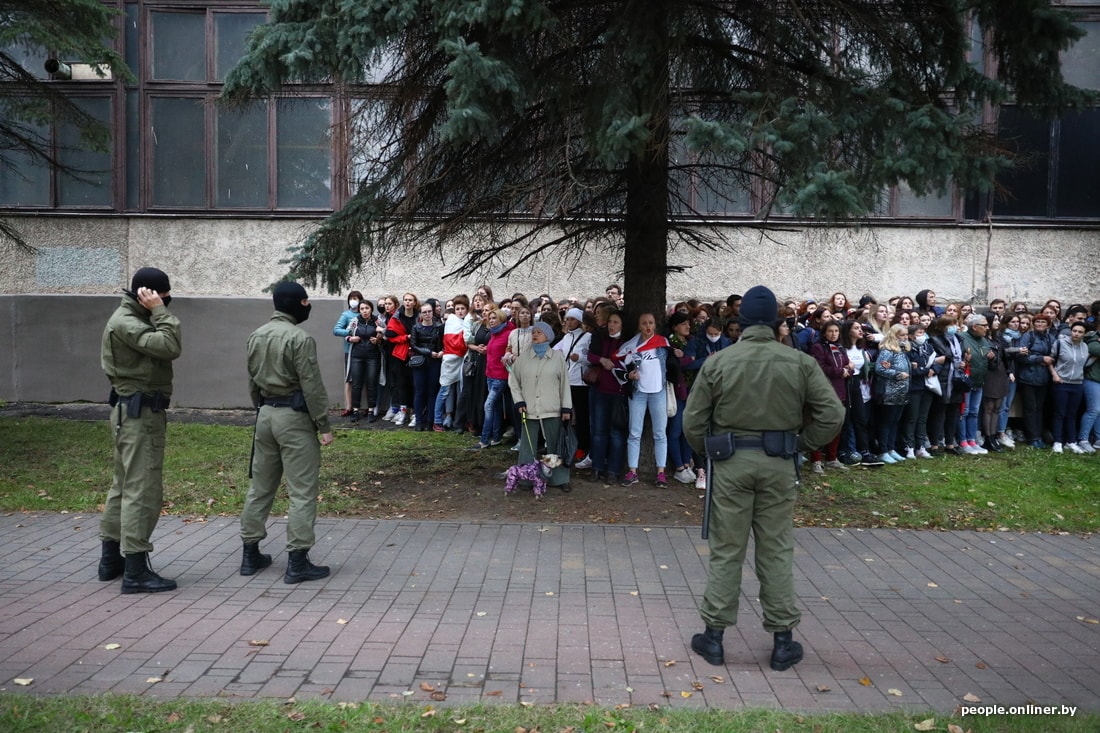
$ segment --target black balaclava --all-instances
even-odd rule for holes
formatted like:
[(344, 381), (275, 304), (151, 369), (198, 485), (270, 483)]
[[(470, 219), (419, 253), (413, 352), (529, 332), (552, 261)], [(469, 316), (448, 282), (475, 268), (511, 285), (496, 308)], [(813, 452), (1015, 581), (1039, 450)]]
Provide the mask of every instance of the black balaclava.
[(163, 295), (170, 292), (171, 287), (168, 275), (161, 270), (153, 267), (144, 267), (135, 272), (132, 278), (129, 294), (136, 299), (138, 290), (144, 287), (156, 292), (161, 295), (164, 306), (168, 306), (172, 299), (170, 295)]
[(744, 295), (742, 299), (737, 322), (744, 328), (755, 325), (765, 325), (773, 328), (778, 321), (778, 305), (774, 293), (765, 286), (758, 285), (749, 289)]
[(312, 305), (302, 305), (301, 301), (309, 298), (306, 290), (299, 283), (284, 281), (277, 284), (273, 291), (273, 299), (275, 310), (292, 316), (298, 324), (305, 322), (309, 316)]

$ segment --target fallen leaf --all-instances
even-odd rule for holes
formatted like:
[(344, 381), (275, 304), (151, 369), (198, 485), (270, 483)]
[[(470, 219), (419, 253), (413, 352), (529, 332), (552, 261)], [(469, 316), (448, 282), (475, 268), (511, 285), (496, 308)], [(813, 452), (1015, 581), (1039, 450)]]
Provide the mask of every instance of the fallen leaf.
[(440, 690), (432, 691), (429, 697), (433, 700), (438, 701), (442, 701), (446, 700), (446, 693)]
[(967, 702), (976, 703), (981, 702), (981, 698), (971, 693), (967, 693), (962, 699)]
[(632, 693), (634, 692), (634, 688), (629, 686), (625, 688), (625, 691)]
[(633, 596), (637, 596), (639, 595), (639, 591), (631, 591), (629, 594)]
[(484, 693), (485, 696), (501, 696), (503, 692), (502, 690), (493, 690)]
[(345, 619), (338, 619), (336, 623), (342, 625), (346, 625), (349, 621)]
[(929, 582), (928, 584), (927, 582), (927, 587), (932, 588), (939, 588), (938, 584), (937, 584), (933, 582)]
[(688, 698), (692, 697), (693, 693), (694, 692), (686, 691), (681, 691), (680, 694), (681, 698)]
[(434, 717), (437, 711), (435, 709), (429, 708), (423, 714), (422, 712), (421, 718), (427, 718)]
[(166, 721), (167, 723), (172, 724), (178, 722), (181, 718), (178, 712), (173, 712), (167, 716)]
[(28, 686), (32, 684), (34, 678), (16, 678), (12, 681), (17, 685), (22, 686)]
[(1087, 624), (1100, 624), (1100, 619), (1083, 617), (1084, 616), (1076, 616), (1077, 620), (1083, 622)]
[(822, 692), (822, 693), (831, 691), (831, 688), (828, 686), (823, 684), (819, 684), (816, 688), (818, 692)]
[(457, 725), (462, 726), (460, 725), (465, 725), (467, 721), (464, 717), (459, 719), (452, 719), (452, 722)]
[(935, 661), (945, 664), (950, 662), (951, 660), (947, 657), (943, 655), (939, 655), (935, 657)]
[(859, 684), (860, 684), (864, 686), (872, 686), (872, 682), (868, 677), (864, 677), (859, 679)]
[(918, 731), (931, 731), (935, 729), (935, 718), (930, 718), (915, 724), (914, 729)]
[(487, 615), (487, 612), (478, 612), (477, 611), (476, 616), (481, 617), (483, 617)]
[(903, 693), (898, 689), (894, 688), (887, 689), (887, 693), (894, 696), (902, 696)]
[(975, 668), (982, 669), (986, 669), (987, 665), (983, 662), (980, 661), (975, 664)]
[(410, 696), (414, 694), (414, 691), (410, 690), (406, 690), (401, 693), (403, 697), (404, 696)]
[(424, 691), (429, 692), (435, 691), (435, 687), (429, 683), (425, 681), (420, 684), (420, 689)]
[(337, 707), (341, 709), (350, 709), (354, 710), (359, 708), (359, 703), (342, 701), (337, 703)]
[(163, 681), (163, 677), (149, 677), (151, 678), (147, 678), (146, 683), (153, 684)]
[(288, 712), (286, 716), (289, 720), (298, 722), (306, 719), (306, 715), (299, 711), (292, 711)]
[(959, 726), (952, 723), (947, 725), (948, 733), (964, 733), (963, 729)]
[(674, 659), (670, 660), (666, 660), (668, 661), (664, 662), (664, 666), (667, 668), (674, 666), (678, 662)]
[(700, 691), (704, 690), (704, 686), (699, 680), (693, 680), (691, 684), (694, 689)]
[(371, 721), (375, 725), (382, 725), (386, 722), (384, 718), (382, 717), (376, 717)]
[(533, 707), (534, 705), (535, 704), (529, 701), (521, 701), (520, 704), (524, 707)]
[(104, 649), (109, 650), (114, 650), (118, 649), (122, 646), (121, 645), (117, 643), (111, 643), (104, 646)]
[(249, 646), (260, 647), (264, 647), (269, 645), (271, 643), (267, 640), (249, 640)]
[(715, 675), (711, 675), (710, 679), (717, 684), (723, 684), (725, 681), (724, 677)]
[(551, 591), (544, 594), (547, 596), (553, 596), (554, 594), (555, 593)]
[(668, 566), (663, 564), (659, 566), (659, 569), (668, 569)]
[(223, 720), (223, 716), (216, 714), (214, 714), (207, 717), (206, 719), (209, 723), (214, 724), (220, 724)]

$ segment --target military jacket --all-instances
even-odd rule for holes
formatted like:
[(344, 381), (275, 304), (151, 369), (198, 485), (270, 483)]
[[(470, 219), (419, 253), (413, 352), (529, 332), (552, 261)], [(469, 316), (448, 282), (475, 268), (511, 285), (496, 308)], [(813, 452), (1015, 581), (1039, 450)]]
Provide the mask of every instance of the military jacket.
[(319, 433), (331, 432), (327, 411), (328, 399), (319, 367), (315, 340), (297, 325), (293, 317), (276, 310), (270, 320), (251, 334), (247, 343), (247, 365), (250, 381), (250, 394), (254, 405), (259, 407), (264, 397), (279, 397), (289, 395), (299, 390), (303, 393), (308, 411)]
[(180, 320), (163, 305), (148, 310), (132, 297), (127, 294), (104, 328), (101, 345), (101, 365), (112, 386), (119, 395), (126, 397), (137, 393), (150, 394), (158, 391), (167, 396), (171, 396), (173, 375), (172, 361), (180, 356), (182, 351)]

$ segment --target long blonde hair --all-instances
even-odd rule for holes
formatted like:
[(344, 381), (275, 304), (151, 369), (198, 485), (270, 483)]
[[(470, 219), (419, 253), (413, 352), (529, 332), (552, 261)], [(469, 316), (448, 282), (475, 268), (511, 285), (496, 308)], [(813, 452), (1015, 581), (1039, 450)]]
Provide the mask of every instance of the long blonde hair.
[(887, 350), (900, 353), (909, 350), (910, 346), (909, 341), (901, 342), (898, 337), (903, 334), (908, 334), (908, 328), (901, 324), (894, 324), (885, 331), (883, 340), (880, 344), (880, 349)]

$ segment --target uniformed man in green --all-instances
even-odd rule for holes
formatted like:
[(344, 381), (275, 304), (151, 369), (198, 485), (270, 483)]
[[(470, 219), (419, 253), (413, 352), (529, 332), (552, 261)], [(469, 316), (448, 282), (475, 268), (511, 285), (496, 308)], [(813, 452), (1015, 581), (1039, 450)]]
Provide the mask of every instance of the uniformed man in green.
[(133, 275), (130, 289), (103, 329), (100, 363), (111, 384), (111, 424), (114, 446), (114, 480), (106, 500), (100, 527), (102, 549), (98, 572), (100, 581), (109, 581), (123, 575), (122, 594), (169, 591), (177, 588), (176, 582), (156, 575), (149, 566), (148, 557), (153, 548), (150, 540), (161, 513), (163, 498), (163, 467), (166, 429), (166, 412), (172, 392), (173, 361), (181, 355), (180, 321), (166, 308), (171, 301), (169, 277), (158, 268), (144, 267)]
[(319, 488), (320, 446), (332, 444), (333, 438), (327, 413), (328, 401), (318, 364), (315, 340), (298, 326), (307, 320), (311, 309), (307, 292), (298, 283), (282, 282), (274, 288), (273, 297), (275, 311), (270, 320), (250, 335), (247, 346), (247, 364), (252, 402), (258, 410), (250, 475), (253, 479), (241, 514), (241, 534), (244, 546), (240, 575), (251, 575), (272, 564), (271, 556), (259, 552), (259, 542), (267, 537), (266, 524), (279, 483), (285, 478), (290, 502), (287, 527), (288, 563), (284, 579), (289, 584), (328, 577), (329, 567), (312, 565), (307, 553), (315, 543), (314, 529)]
[(743, 295), (738, 320), (743, 329), (740, 341), (705, 360), (686, 403), (682, 429), (693, 449), (705, 455), (709, 435), (713, 448), (732, 434), (735, 453), (725, 460), (715, 460), (707, 478), (713, 481), (708, 541), (710, 554), (707, 585), (700, 612), (707, 630), (692, 637), (691, 648), (711, 664), (723, 664), (723, 630), (736, 623), (743, 566), (750, 530), (755, 540), (755, 558), (765, 629), (774, 633), (774, 643), (770, 667), (781, 672), (803, 659), (802, 645), (792, 639), (792, 630), (800, 621), (793, 585), (793, 511), (798, 487), (797, 452), (824, 447), (841, 429), (845, 410), (815, 359), (777, 341), (773, 328), (779, 320), (775, 295), (766, 287), (755, 286)]

